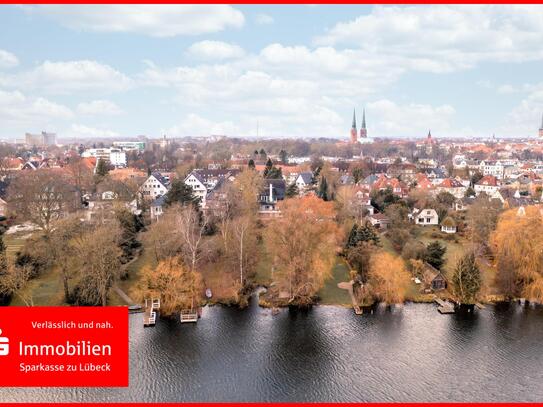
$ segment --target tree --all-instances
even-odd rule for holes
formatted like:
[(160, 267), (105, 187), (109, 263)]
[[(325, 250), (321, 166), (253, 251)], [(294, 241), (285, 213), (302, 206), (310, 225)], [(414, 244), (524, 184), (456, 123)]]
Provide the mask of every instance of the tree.
[(288, 154), (285, 150), (281, 149), (279, 153), (279, 155), (280, 159), (283, 164), (287, 164), (288, 162)]
[(76, 256), (79, 261), (78, 267), (80, 272), (80, 280), (74, 290), (73, 296), (75, 304), (86, 305), (99, 305), (106, 306), (108, 294), (110, 289), (118, 277), (121, 264), (119, 259), (122, 253), (118, 245), (120, 237), (120, 227), (116, 224), (111, 224), (107, 225), (101, 225), (85, 234), (73, 243), (76, 251)]
[(476, 193), (474, 189), (471, 186), (467, 188), (464, 195), (466, 197), (475, 197), (476, 195)]
[(64, 298), (67, 303), (71, 301), (70, 281), (77, 275), (77, 261), (73, 258), (78, 254), (73, 244), (74, 240), (81, 236), (84, 231), (84, 226), (81, 221), (77, 216), (72, 216), (58, 222), (49, 237), (49, 244), (52, 256), (55, 264), (58, 268), (64, 289)]
[(378, 246), (380, 239), (375, 229), (370, 222), (366, 221), (362, 225), (354, 224), (350, 232), (346, 242), (346, 248), (357, 246), (359, 242), (367, 242)]
[(394, 256), (386, 252), (382, 251), (372, 256), (369, 273), (368, 280), (372, 293), (380, 300), (388, 304), (396, 304), (401, 303), (405, 300), (405, 296), (410, 282), (410, 275), (406, 270), (402, 259)]
[(457, 261), (452, 278), (453, 291), (458, 301), (462, 304), (473, 304), (475, 303), (482, 284), (481, 274), (476, 262), (475, 256), (473, 252), (469, 252)]
[(268, 252), (275, 255), (275, 269), (274, 278), (279, 288), (288, 293), (288, 304), (298, 306), (308, 306), (314, 301), (316, 293), (323, 285), (325, 280), (330, 274), (335, 257), (335, 252), (339, 230), (334, 220), (335, 215), (332, 202), (325, 202), (313, 195), (290, 199), (280, 202), (279, 206), (283, 217), (271, 220), (265, 234), (265, 242)]
[(250, 159), (248, 162), (248, 168), (254, 170), (255, 168), (255, 163), (253, 159)]
[(19, 219), (29, 221), (35, 224), (47, 235), (53, 226), (54, 222), (79, 208), (80, 204), (77, 192), (73, 186), (69, 184), (65, 178), (56, 171), (52, 169), (41, 169), (34, 171), (21, 171), (11, 183), (8, 190), (8, 204), (11, 209)]
[(295, 183), (291, 183), (287, 188), (285, 192), (285, 196), (288, 198), (291, 198), (299, 195), (299, 193), (297, 185)]
[(466, 216), (466, 222), (469, 228), (469, 232), (472, 243), (481, 247), (486, 247), (491, 233), (495, 230), (499, 215), (502, 209), (500, 200), (491, 200), (485, 193), (481, 193), (474, 201), (472, 205), (468, 208)]
[(155, 268), (149, 266), (144, 268), (142, 281), (143, 287), (143, 297), (161, 298), (161, 315), (168, 317), (180, 312), (185, 309), (191, 309), (201, 304), (201, 295), (197, 294), (203, 290), (203, 285), (201, 276), (198, 272), (193, 272), (187, 267), (183, 263), (179, 257), (169, 257), (159, 262)]
[(278, 179), (282, 178), (282, 172), (281, 168), (279, 168), (275, 167), (271, 159), (268, 159), (263, 173), (264, 178), (273, 179)]
[(372, 192), (371, 197), (371, 204), (377, 209), (381, 212), (384, 212), (386, 208), (390, 205), (401, 201), (401, 198), (393, 193), (392, 189), (388, 186), (386, 189)]
[(109, 173), (109, 169), (106, 161), (100, 158), (101, 159), (98, 159), (96, 166), (95, 174), (99, 177), (104, 177)]
[(321, 181), (319, 185), (319, 188), (318, 195), (322, 200), (327, 201), (328, 201), (328, 186), (327, 181), (325, 177), (321, 177)]
[(541, 210), (535, 206), (527, 206), (523, 212), (516, 209), (509, 210), (500, 216), (496, 230), (491, 235), (491, 243), (497, 268), (496, 282), (502, 293), (509, 298), (523, 297), (535, 302), (543, 302), (543, 233), (543, 216)]
[(441, 242), (437, 241), (433, 241), (427, 245), (426, 249), (426, 253), (424, 255), (424, 260), (429, 264), (435, 268), (439, 270), (445, 262), (444, 257), (446, 252), (446, 248)]
[(266, 160), (267, 156), (267, 155), (264, 149), (262, 147), (259, 152), (260, 158), (260, 160)]
[(471, 176), (470, 182), (470, 186), (472, 187), (483, 178), (483, 174), (478, 171)]
[(71, 183), (75, 186), (79, 194), (79, 198), (81, 199), (83, 192), (87, 191), (91, 188), (92, 184), (92, 170), (83, 159), (79, 156), (70, 157), (68, 163), (65, 168), (71, 179)]
[(447, 207), (447, 208), (451, 208), (454, 203), (456, 200), (455, 196), (448, 192), (444, 191), (442, 191), (436, 196), (436, 200), (438, 203), (443, 205)]
[(375, 251), (375, 245), (368, 242), (358, 242), (355, 246), (349, 247), (346, 253), (346, 258), (350, 266), (356, 271), (358, 279), (362, 284), (366, 283), (370, 267), (371, 256)]
[(165, 197), (165, 203), (167, 207), (175, 203), (182, 205), (197, 204), (199, 199), (193, 195), (193, 191), (191, 187), (185, 184), (183, 180), (178, 178), (173, 181), (170, 189), (167, 193)]

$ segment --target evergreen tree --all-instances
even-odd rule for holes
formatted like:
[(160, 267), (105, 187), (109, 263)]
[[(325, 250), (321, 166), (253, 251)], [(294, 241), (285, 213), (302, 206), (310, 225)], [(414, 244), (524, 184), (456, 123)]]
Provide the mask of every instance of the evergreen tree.
[(372, 242), (376, 245), (378, 245), (380, 241), (378, 234), (376, 232), (374, 227), (369, 222), (365, 222), (362, 226), (358, 228), (357, 235), (357, 241), (360, 242)]
[(198, 203), (198, 199), (193, 195), (193, 191), (190, 186), (186, 185), (182, 179), (175, 179), (172, 183), (171, 187), (165, 197), (165, 204), (168, 206), (174, 203), (180, 203), (181, 205), (194, 204)]
[(267, 157), (267, 155), (264, 149), (262, 147), (259, 153), (260, 157), (261, 160), (265, 160)]
[(476, 192), (471, 186), (467, 188), (465, 193), (465, 197), (472, 197), (476, 196)]
[(458, 300), (461, 304), (474, 304), (481, 287), (482, 282), (480, 270), (477, 265), (474, 253), (470, 252), (463, 257), (457, 262), (452, 278), (453, 290)]
[(322, 177), (320, 182), (318, 196), (325, 201), (328, 201), (328, 188), (327, 181), (325, 177)]
[(255, 167), (255, 163), (253, 159), (250, 159), (248, 162), (248, 167), (249, 169), (253, 169), (254, 171)]
[(291, 183), (287, 188), (285, 192), (286, 197), (290, 197), (289, 198), (297, 196), (299, 193), (297, 185), (295, 183)]
[(353, 247), (357, 244), (358, 241), (357, 240), (358, 224), (356, 222), (352, 227), (346, 242), (346, 248)]
[(444, 263), (444, 255), (446, 252), (446, 248), (443, 244), (438, 241), (434, 241), (427, 245), (426, 252), (424, 256), (424, 260), (429, 264), (439, 270)]
[(281, 169), (274, 166), (272, 160), (268, 158), (263, 174), (264, 178), (271, 179), (278, 179), (282, 178), (282, 173)]
[(280, 149), (279, 156), (280, 158), (282, 163), (286, 164), (288, 161), (288, 155), (286, 151), (282, 149), (281, 151)]
[(96, 167), (96, 175), (101, 177), (105, 177), (108, 174), (109, 170), (109, 169), (106, 162), (104, 160), (100, 159), (99, 158)]

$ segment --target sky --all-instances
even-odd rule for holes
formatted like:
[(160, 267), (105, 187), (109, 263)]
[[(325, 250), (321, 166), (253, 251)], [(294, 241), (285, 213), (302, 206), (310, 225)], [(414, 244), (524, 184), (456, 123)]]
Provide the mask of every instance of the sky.
[(424, 138), (430, 128), (434, 137), (536, 137), (543, 113), (543, 5), (436, 5), (414, 6), (328, 5), (38, 5), (28, 6), (0, 5), (0, 139), (22, 139), (25, 132), (55, 131), (60, 138), (127, 138), (139, 135), (172, 137), (222, 135), (245, 137), (328, 137), (348, 139), (354, 108), (359, 125), (364, 108), (370, 137)]

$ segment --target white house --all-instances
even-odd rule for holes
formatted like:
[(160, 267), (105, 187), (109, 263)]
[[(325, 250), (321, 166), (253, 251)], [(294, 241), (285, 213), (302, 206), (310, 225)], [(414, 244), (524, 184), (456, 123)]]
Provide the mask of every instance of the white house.
[(158, 197), (163, 196), (169, 191), (170, 185), (168, 181), (158, 172), (153, 172), (147, 179), (140, 187), (139, 191), (142, 196), (146, 200), (156, 200)]
[(474, 185), (474, 189), (477, 195), (482, 192), (484, 192), (488, 195), (491, 196), (500, 190), (500, 186), (496, 177), (492, 175), (487, 175), (482, 178)]
[(439, 218), (437, 212), (433, 209), (425, 209), (419, 210), (415, 209), (411, 215), (417, 225), (421, 225), (425, 226), (430, 225), (439, 225)]
[(109, 156), (109, 160), (110, 164), (116, 167), (126, 167), (127, 163), (126, 154), (125, 152), (119, 149), (111, 149), (110, 152)]
[(198, 173), (193, 171), (185, 178), (184, 183), (192, 188), (193, 194), (196, 197), (200, 198), (200, 202), (204, 203), (207, 193), (207, 188), (203, 179)]
[(301, 172), (296, 179), (295, 183), (299, 191), (302, 191), (308, 188), (312, 183), (313, 178), (313, 174), (310, 172)]
[(457, 229), (456, 223), (451, 217), (447, 217), (442, 221), (441, 226), (441, 231), (445, 233), (452, 234), (456, 233)]

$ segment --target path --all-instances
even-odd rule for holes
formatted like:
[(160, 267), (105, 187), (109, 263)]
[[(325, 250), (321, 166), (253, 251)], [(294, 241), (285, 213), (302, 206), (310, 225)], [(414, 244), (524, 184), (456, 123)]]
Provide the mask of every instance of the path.
[(355, 314), (360, 315), (363, 313), (361, 309), (357, 303), (356, 299), (354, 295), (353, 286), (354, 282), (352, 279), (351, 281), (338, 283), (338, 288), (347, 290), (351, 298)]
[(128, 305), (134, 305), (135, 303), (119, 286), (115, 284), (112, 288), (126, 303)]

